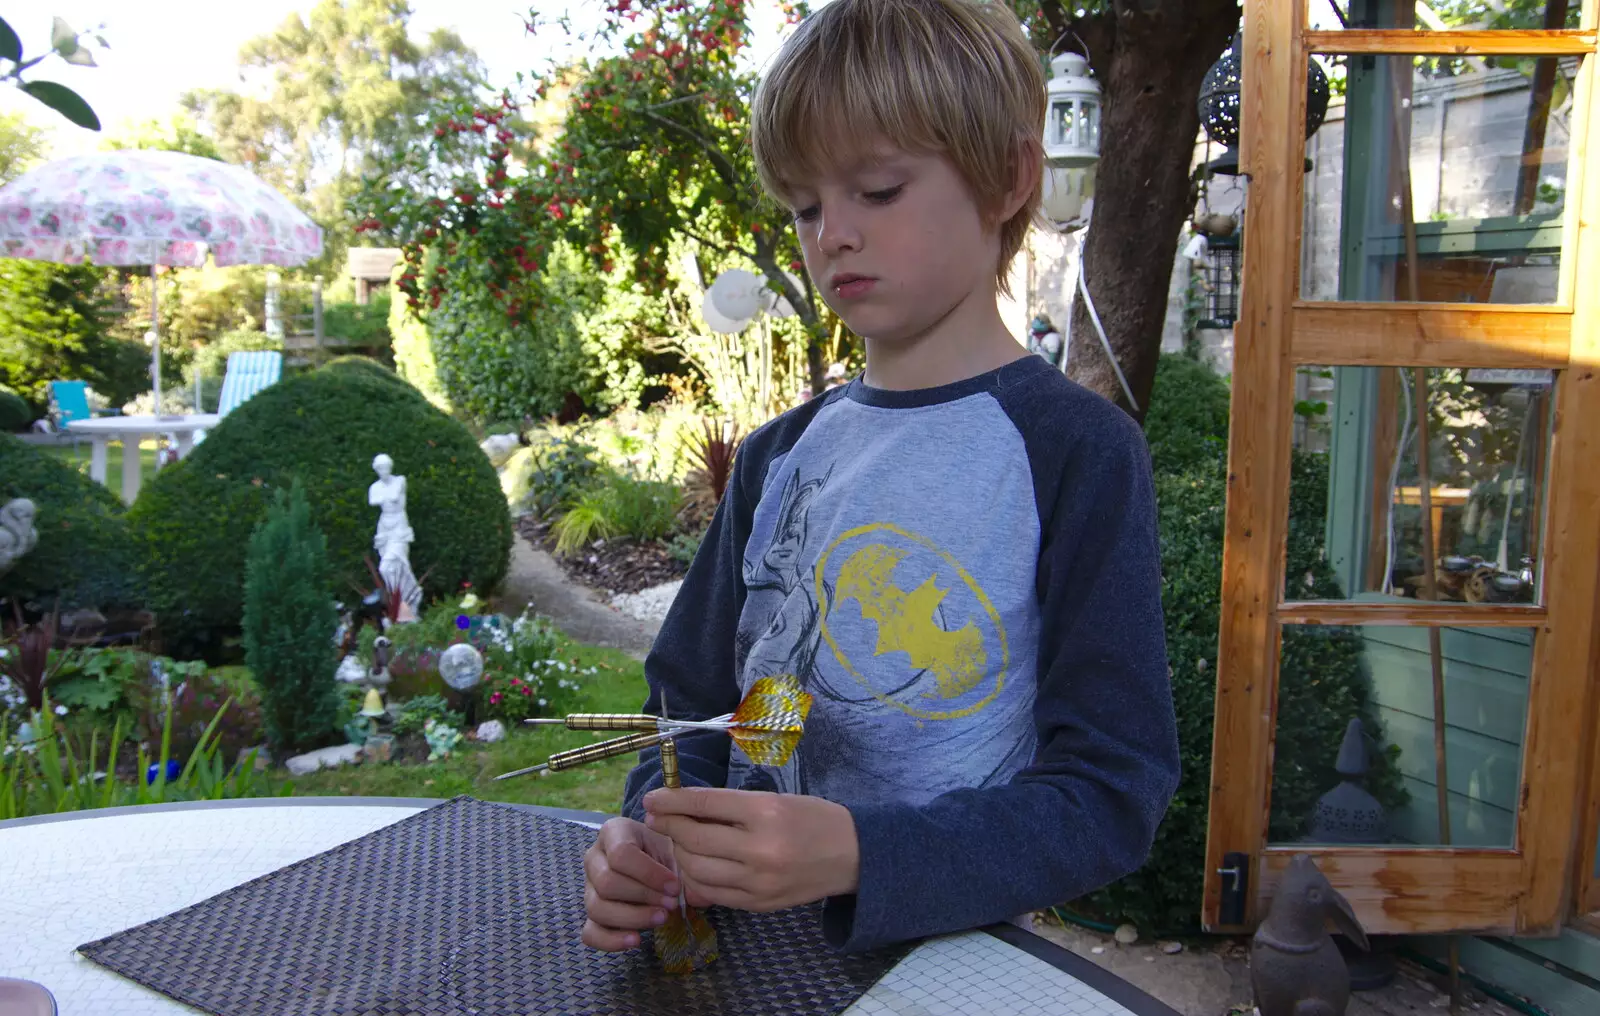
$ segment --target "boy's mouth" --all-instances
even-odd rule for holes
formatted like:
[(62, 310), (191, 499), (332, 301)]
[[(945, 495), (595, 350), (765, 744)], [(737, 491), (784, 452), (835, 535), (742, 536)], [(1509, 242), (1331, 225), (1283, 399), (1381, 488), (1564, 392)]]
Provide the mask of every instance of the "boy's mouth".
[(858, 298), (867, 294), (878, 281), (874, 278), (853, 273), (841, 273), (833, 276), (830, 280), (829, 285), (839, 297), (847, 299)]

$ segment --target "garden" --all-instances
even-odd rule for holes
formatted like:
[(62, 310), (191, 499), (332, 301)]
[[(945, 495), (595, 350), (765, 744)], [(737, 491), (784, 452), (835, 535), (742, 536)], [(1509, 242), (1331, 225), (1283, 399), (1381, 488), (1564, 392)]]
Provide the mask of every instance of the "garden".
[[(231, 353), (282, 352), (283, 376), (233, 408), (182, 458), (153, 469), (131, 505), (86, 475), (82, 450), (28, 432), (48, 412), (50, 380), (87, 380), (101, 408), (147, 413), (149, 278), (126, 269), (0, 261), (0, 348), (0, 500), (30, 499), (36, 540), (0, 576), (0, 818), (151, 801), (286, 795), (457, 796), (614, 811), (630, 758), (524, 780), (493, 780), (591, 736), (522, 722), (572, 711), (636, 712), (646, 696), (640, 660), (573, 640), (508, 587), (518, 555), (548, 553), (569, 583), (612, 597), (657, 592), (668, 603), (721, 499), (743, 436), (859, 368), (862, 350), (805, 278), (787, 211), (762, 200), (747, 142), (752, 71), (737, 57), (751, 30), (742, 3), (611, 6), (589, 56), (533, 75), (530, 95), (463, 84), (455, 51), (414, 55), (415, 88), (395, 92), (393, 118), (416, 128), (400, 139), (357, 121), (358, 96), (325, 96), (303, 157), (320, 158), (316, 137), (356, 139), (324, 190), (252, 158), (246, 129), (288, 131), (311, 106), (291, 88), (238, 115), (236, 97), (190, 96), (185, 120), (127, 143), (242, 163), (282, 187), (327, 230), (324, 254), (273, 282), (263, 266), (175, 268), (156, 273), (159, 344), (172, 377), (170, 412), (213, 410)], [(1197, 358), (1172, 353), (1136, 385), (1158, 481), (1167, 635), (1183, 750), (1183, 782), (1144, 869), (1074, 905), (1081, 913), (1165, 932), (1193, 929), (1201, 890), (1215, 682), (1230, 386)], [(1379, 731), (1354, 635), (1304, 632), (1284, 640), (1273, 839), (1295, 839), (1318, 796), (1338, 782), (1331, 751), (1352, 715)], [(1327, 466), (1296, 460), (1286, 575), (1316, 592), (1334, 584), (1322, 555)], [(364, 244), (398, 252), (392, 280), (361, 302), (344, 277), (318, 290), (329, 348), (295, 347), (317, 275), (341, 276), (342, 258)], [(389, 509), (372, 499), (379, 456), (402, 478), (409, 554), (401, 570), (373, 537)], [(286, 80), (315, 81), (316, 39), (273, 57)], [(1389, 806), (1404, 798), (1397, 774), (1381, 758), (1368, 785)], [(1037, 38), (1048, 29), (1041, 4), (1019, 4)]]

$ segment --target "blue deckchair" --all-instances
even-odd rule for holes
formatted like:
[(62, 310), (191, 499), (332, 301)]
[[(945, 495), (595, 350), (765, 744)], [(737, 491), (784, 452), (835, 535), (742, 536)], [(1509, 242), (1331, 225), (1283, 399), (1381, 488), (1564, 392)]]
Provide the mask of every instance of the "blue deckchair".
[(218, 416), (224, 416), (262, 390), (280, 379), (282, 366), (282, 353), (278, 351), (249, 351), (230, 353), (219, 399)]
[(74, 448), (78, 447), (79, 435), (69, 430), (67, 425), (73, 421), (86, 420), (103, 415), (120, 415), (120, 409), (92, 410), (87, 399), (88, 386), (86, 382), (80, 381), (50, 381), (47, 386), (49, 394), (49, 417), (57, 432), (67, 434), (71, 437)]

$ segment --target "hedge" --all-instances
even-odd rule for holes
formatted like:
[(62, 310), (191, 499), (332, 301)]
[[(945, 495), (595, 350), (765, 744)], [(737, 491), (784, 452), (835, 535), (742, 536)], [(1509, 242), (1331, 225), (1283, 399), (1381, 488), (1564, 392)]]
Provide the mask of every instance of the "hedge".
[(385, 383), (398, 385), (417, 394), (422, 394), (395, 372), (373, 358), (357, 354), (350, 354), (336, 357), (328, 361), (322, 368), (326, 371), (381, 381)]
[(10, 389), (0, 385), (0, 432), (13, 432), (25, 430), (35, 417), (27, 401)]
[[(1196, 930), (1204, 879), (1220, 612), (1221, 566), (1226, 489), (1228, 383), (1203, 365), (1178, 355), (1163, 357), (1145, 426), (1155, 472), (1162, 557), (1165, 626), (1183, 769), (1180, 786), (1160, 828), (1149, 860), (1139, 871), (1079, 901), (1075, 905), (1108, 919), (1133, 922), (1151, 934)], [(1303, 837), (1309, 812), (1319, 796), (1338, 783), (1333, 763), (1348, 720), (1359, 715), (1368, 733), (1382, 744), (1382, 728), (1371, 700), (1359, 635), (1350, 628), (1308, 626), (1287, 628), (1283, 639), (1269, 836), (1277, 844)], [(1291, 466), (1290, 519), (1286, 571), (1305, 598), (1340, 597), (1322, 553), (1327, 496), (1327, 460), (1297, 451)], [(1386, 806), (1395, 807), (1407, 800), (1391, 756), (1377, 758), (1365, 784)]]
[(64, 610), (79, 607), (116, 608), (141, 606), (143, 597), (134, 552), (129, 541), (122, 502), (112, 491), (45, 452), (9, 435), (0, 434), (0, 505), (20, 496), (33, 500), (37, 510), (35, 525), (40, 537), (36, 546), (0, 578), (0, 596), (31, 602), (46, 610), (58, 601)]
[(316, 525), (327, 536), (335, 595), (350, 595), (352, 583), (371, 585), (362, 559), (376, 556), (371, 545), (378, 512), (366, 503), (374, 456), (387, 452), (408, 481), (408, 517), (417, 537), (410, 550), (411, 562), (429, 597), (457, 591), (465, 581), (482, 590), (493, 588), (506, 573), (512, 537), (511, 522), (495, 471), (466, 428), (436, 409), (412, 387), (346, 364), (284, 378), (233, 410), (184, 461), (163, 470), (146, 486), (127, 516), (163, 633), (197, 649), (237, 631), (242, 617), (246, 545), (276, 488), (288, 487), (297, 478), (304, 484)]

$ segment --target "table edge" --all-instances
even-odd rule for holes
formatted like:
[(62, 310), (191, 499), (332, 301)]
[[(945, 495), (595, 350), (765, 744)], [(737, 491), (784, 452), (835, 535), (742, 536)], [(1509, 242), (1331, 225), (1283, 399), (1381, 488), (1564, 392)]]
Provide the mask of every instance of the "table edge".
[[(31, 825), (159, 812), (192, 811), (215, 809), (305, 806), (320, 807), (377, 807), (425, 809), (446, 803), (451, 799), (366, 796), (308, 796), (301, 797), (271, 797), (179, 802), (85, 809), (0, 821), (0, 832)], [(487, 802), (503, 805), (580, 823), (602, 823), (612, 816), (603, 813), (511, 802)]]
[(1025, 952), (1076, 979), (1132, 1012), (1136, 1016), (1182, 1016), (1176, 1010), (1116, 974), (1057, 944), (1015, 924), (1004, 922), (978, 929)]

